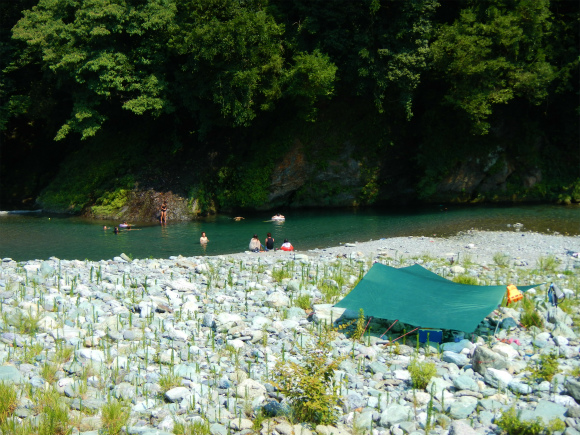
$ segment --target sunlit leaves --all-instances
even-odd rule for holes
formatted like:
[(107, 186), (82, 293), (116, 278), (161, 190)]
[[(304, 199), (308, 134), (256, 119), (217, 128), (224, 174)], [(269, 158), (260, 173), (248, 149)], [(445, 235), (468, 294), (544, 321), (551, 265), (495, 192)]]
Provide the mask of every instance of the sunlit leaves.
[(473, 131), (482, 134), (487, 133), (489, 126), (487, 119), (492, 114), (494, 105), (505, 104), (516, 97), (522, 97), (533, 103), (539, 103), (546, 97), (548, 85), (555, 78), (553, 66), (546, 60), (545, 39), (551, 26), (548, 0), (531, 0), (509, 1), (499, 0), (497, 1), (470, 2), (471, 6), (461, 11), (459, 19), (449, 25), (442, 26), (433, 45), (434, 65), (449, 85), (449, 91), (445, 97), (448, 103), (465, 111), (473, 121)]

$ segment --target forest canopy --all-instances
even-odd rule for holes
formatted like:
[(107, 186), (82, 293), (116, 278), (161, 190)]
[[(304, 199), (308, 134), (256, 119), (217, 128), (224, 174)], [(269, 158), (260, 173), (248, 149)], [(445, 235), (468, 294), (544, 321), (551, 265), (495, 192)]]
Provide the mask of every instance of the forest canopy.
[[(364, 145), (374, 153), (390, 143), (412, 148), (426, 173), (423, 183), (441, 176), (468, 150), (493, 148), (499, 135), (531, 147), (532, 141), (523, 131), (545, 138), (557, 149), (566, 150), (576, 140), (562, 134), (578, 119), (579, 2), (566, 0), (357, 0), (194, 0), (17, 0), (0, 4), (1, 26), (0, 128), (5, 142), (42, 153), (47, 141), (63, 143), (52, 147), (64, 156), (82, 147), (83, 141), (116, 131), (122, 126), (154, 126), (167, 140), (156, 145), (171, 153), (189, 148), (227, 148), (227, 141), (239, 137), (237, 154), (253, 153), (252, 138), (275, 120), (318, 123), (321, 115), (344, 104), (374, 119), (376, 136)], [(456, 153), (448, 158), (450, 143), (443, 138), (454, 125)]]

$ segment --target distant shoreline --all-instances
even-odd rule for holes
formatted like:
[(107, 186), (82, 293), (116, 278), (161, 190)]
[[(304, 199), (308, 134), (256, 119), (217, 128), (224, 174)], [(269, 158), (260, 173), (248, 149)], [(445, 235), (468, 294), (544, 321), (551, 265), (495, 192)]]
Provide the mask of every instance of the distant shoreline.
[[(508, 255), (514, 260), (518, 260), (527, 263), (521, 267), (533, 268), (540, 257), (554, 256), (563, 263), (572, 262), (576, 260), (571, 254), (575, 252), (580, 252), (580, 236), (551, 235), (532, 232), (506, 231), (499, 232), (493, 231), (481, 231), (471, 230), (449, 237), (418, 236), (396, 237), (352, 243), (322, 249), (296, 250), (294, 254), (305, 254), (309, 256), (328, 255), (341, 257), (361, 253), (365, 256), (376, 255), (380, 253), (388, 255), (394, 259), (402, 257), (408, 258), (426, 256), (440, 258), (453, 259), (460, 262), (468, 256), (474, 263), (484, 265), (493, 264), (495, 255), (499, 253)], [(251, 259), (256, 259), (264, 255), (282, 258), (290, 258), (294, 253), (279, 251), (272, 252), (252, 253), (247, 251), (242, 253), (221, 255), (221, 257), (231, 257)]]

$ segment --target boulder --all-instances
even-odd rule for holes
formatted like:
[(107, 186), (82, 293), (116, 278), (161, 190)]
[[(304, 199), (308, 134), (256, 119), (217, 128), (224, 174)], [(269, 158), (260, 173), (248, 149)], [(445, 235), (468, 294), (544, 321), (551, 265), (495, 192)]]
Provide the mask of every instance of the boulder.
[(359, 317), (359, 313), (353, 310), (349, 310), (344, 308), (339, 308), (335, 307), (331, 304), (317, 304), (313, 306), (314, 312), (313, 316), (313, 320), (318, 323), (325, 323), (329, 325), (336, 321), (340, 318), (346, 320), (356, 319)]
[(501, 355), (493, 351), (485, 346), (478, 346), (475, 350), (473, 354), (472, 360), (472, 367), (475, 372), (485, 375), (485, 373), (488, 368), (492, 368), (500, 370), (507, 368), (507, 362), (505, 358)]
[(580, 381), (577, 380), (572, 378), (568, 378), (566, 381), (565, 385), (566, 389), (567, 390), (569, 395), (573, 397), (576, 402), (580, 403)]
[(236, 390), (237, 396), (241, 398), (248, 398), (253, 399), (257, 397), (266, 395), (266, 387), (260, 383), (252, 379), (245, 379), (244, 381), (240, 382)]
[(411, 418), (413, 413), (411, 409), (399, 404), (390, 404), (381, 414), (380, 421), (381, 425), (385, 427), (389, 427), (395, 424), (405, 421), (409, 421)]

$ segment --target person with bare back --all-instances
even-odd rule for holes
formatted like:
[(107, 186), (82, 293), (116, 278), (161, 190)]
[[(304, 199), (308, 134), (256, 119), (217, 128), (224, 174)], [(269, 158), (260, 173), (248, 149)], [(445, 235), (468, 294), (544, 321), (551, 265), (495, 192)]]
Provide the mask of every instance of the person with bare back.
[(164, 201), (160, 208), (160, 222), (162, 223), (166, 223), (167, 217), (167, 203), (168, 202)]

